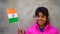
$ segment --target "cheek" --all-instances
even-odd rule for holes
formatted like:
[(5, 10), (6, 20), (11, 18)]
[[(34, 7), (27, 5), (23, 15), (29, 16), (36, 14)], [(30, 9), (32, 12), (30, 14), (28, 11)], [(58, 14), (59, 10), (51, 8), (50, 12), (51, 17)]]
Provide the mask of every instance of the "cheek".
[(41, 18), (36, 18), (37, 21), (46, 21), (46, 18), (43, 18), (39, 19)]
[(46, 18), (43, 18), (44, 24), (46, 22)]
[(36, 18), (36, 21), (39, 21), (39, 18)]

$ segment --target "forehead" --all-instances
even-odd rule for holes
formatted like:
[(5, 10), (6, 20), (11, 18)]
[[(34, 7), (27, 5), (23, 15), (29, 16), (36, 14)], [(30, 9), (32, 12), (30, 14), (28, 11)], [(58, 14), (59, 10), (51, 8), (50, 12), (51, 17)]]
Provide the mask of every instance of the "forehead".
[(41, 12), (39, 12), (38, 15), (40, 16), (45, 15)]

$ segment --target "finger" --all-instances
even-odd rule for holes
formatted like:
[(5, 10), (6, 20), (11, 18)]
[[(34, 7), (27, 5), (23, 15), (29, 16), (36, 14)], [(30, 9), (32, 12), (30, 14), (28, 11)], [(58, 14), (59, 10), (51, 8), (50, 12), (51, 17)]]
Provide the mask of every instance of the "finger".
[(24, 32), (26, 31), (22, 30), (22, 34), (26, 33)]

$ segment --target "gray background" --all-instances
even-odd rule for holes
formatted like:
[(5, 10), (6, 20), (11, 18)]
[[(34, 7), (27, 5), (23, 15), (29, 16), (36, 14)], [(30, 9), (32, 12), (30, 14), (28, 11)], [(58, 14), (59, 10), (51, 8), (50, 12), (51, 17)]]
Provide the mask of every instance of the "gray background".
[(42, 6), (47, 7), (49, 11), (50, 16), (48, 17), (50, 17), (51, 25), (52, 25), (57, 28), (58, 28), (59, 32), (60, 30), (60, 0), (10, 0), (2, 1), (0, 0), (0, 34), (17, 34), (18, 25), (18, 21), (17, 23), (10, 24), (6, 21), (8, 21), (7, 18), (6, 9), (9, 8), (17, 8), (17, 13), (19, 18), (19, 22), (21, 29), (25, 30), (28, 29), (29, 26), (32, 25), (33, 25), (33, 23), (35, 20), (35, 18), (33, 18), (34, 13), (36, 8)]

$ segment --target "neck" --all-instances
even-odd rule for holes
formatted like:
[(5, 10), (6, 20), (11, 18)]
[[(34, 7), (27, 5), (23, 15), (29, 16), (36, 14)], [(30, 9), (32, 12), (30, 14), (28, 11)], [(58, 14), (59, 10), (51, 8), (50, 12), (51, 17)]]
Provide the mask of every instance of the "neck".
[(40, 28), (44, 28), (46, 26), (44, 25), (39, 25)]
[(37, 23), (38, 24), (40, 28), (44, 28), (46, 25), (47, 24), (40, 25)]

